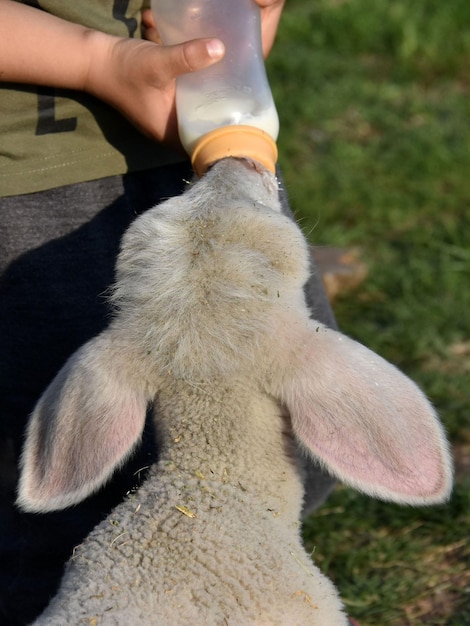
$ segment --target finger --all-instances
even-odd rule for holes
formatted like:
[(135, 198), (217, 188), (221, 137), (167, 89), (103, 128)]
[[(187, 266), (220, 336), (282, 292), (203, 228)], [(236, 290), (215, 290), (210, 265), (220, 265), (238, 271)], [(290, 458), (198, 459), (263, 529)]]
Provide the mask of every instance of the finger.
[(266, 59), (273, 46), (282, 12), (283, 3), (276, 2), (274, 3), (268, 4), (262, 9), (261, 22), (262, 38), (263, 54)]
[(285, 4), (285, 0), (255, 0), (257, 5), (261, 7), (261, 8), (272, 7), (276, 6), (281, 7)]
[(154, 43), (161, 45), (162, 43), (161, 39), (158, 32), (156, 28), (150, 27), (144, 29), (144, 33), (143, 34), (145, 39)]
[(173, 76), (177, 76), (186, 73), (192, 72), (203, 69), (219, 61), (225, 55), (225, 48), (223, 42), (217, 39), (199, 39), (189, 41), (178, 45), (169, 47), (170, 55), (168, 68)]
[(144, 9), (141, 14), (142, 22), (145, 28), (156, 28), (155, 20), (154, 19), (153, 12), (149, 9)]
[(142, 16), (143, 36), (146, 40), (151, 41), (154, 43), (162, 44), (162, 42), (157, 29), (152, 11), (149, 9), (144, 9), (142, 12)]

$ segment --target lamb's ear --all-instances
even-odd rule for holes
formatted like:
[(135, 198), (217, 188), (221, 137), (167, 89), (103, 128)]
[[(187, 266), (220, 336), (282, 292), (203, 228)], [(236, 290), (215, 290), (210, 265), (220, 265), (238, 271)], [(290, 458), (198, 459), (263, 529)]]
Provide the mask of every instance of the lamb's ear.
[(39, 400), (29, 422), (21, 464), (21, 471), (17, 503), (24, 511), (43, 512), (65, 508), (82, 500), (102, 485), (111, 475), (114, 469), (126, 459), (140, 438), (145, 422), (147, 399), (142, 391), (132, 389), (117, 360), (110, 334), (105, 332), (86, 344), (73, 355), (60, 371)]
[(294, 432), (302, 446), (323, 462), (327, 469), (344, 482), (370, 495), (400, 503), (425, 504), (442, 502), (448, 498), (452, 484), (452, 465), (445, 435), (439, 420), (427, 399), (414, 383), (395, 367), (362, 345), (335, 331), (326, 328), (312, 321), (299, 346), (300, 365), (287, 375), (281, 385), (279, 396), (290, 412)]

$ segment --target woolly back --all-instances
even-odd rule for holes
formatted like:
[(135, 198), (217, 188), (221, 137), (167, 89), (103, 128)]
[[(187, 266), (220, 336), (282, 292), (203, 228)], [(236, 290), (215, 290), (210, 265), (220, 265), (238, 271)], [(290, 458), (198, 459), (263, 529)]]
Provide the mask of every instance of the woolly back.
[(231, 375), (235, 370), (256, 362), (256, 356), (263, 342), (272, 342), (281, 312), (296, 306), (305, 308), (302, 288), (308, 276), (309, 258), (304, 237), (294, 222), (280, 212), (276, 179), (267, 172), (260, 172), (237, 160), (229, 159), (216, 164), (204, 178), (194, 184), (180, 197), (169, 200), (138, 218), (126, 233), (117, 265), (117, 280), (112, 299), (118, 311), (116, 324), (122, 324), (128, 340), (161, 369), (183, 379), (200, 380)]

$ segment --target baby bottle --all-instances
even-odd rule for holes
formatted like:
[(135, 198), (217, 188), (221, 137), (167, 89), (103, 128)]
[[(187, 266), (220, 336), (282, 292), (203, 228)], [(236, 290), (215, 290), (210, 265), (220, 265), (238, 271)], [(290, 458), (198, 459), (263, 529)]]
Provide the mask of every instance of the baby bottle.
[(152, 9), (161, 40), (167, 46), (198, 38), (218, 38), (224, 42), (226, 52), (223, 59), (210, 67), (178, 77), (176, 83), (176, 103), (179, 133), (182, 144), (190, 156), (195, 172), (201, 176), (213, 162), (228, 156), (248, 157), (260, 162), (268, 169), (274, 172), (277, 155), (276, 141), (279, 129), (279, 120), (267, 78), (262, 54), (260, 9), (253, 0), (152, 0)]

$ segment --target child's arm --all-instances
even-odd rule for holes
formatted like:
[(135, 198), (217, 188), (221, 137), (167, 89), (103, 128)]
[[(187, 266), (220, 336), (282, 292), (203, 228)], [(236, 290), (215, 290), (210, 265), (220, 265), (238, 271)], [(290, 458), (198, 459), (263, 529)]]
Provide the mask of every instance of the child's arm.
[(146, 134), (159, 141), (174, 142), (177, 136), (174, 106), (174, 79), (179, 74), (204, 68), (223, 57), (223, 45), (217, 40), (197, 40), (170, 47), (158, 46), (148, 41), (120, 38), (86, 28), (80, 25), (68, 22), (42, 11), (10, 0), (0, 0), (0, 81), (44, 85), (85, 91), (107, 102), (119, 110)]

